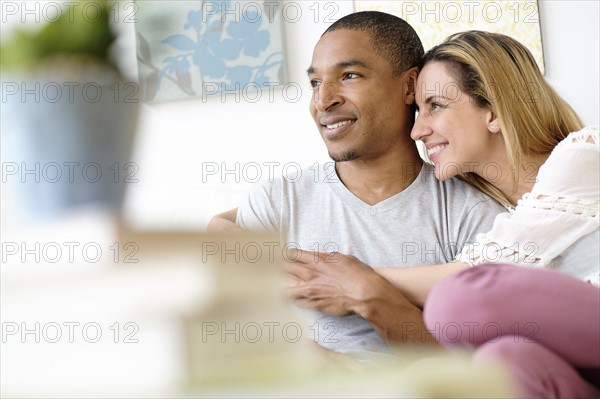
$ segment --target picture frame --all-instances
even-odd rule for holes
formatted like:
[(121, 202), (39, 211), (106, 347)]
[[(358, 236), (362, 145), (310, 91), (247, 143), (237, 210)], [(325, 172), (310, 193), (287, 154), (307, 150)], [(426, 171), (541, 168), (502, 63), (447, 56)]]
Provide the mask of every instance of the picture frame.
[(284, 48), (283, 26), (279, 10), (280, 2), (222, 0), (208, 1), (138, 1), (136, 32), (138, 69), (142, 99), (146, 102), (156, 102), (200, 98), (204, 100), (215, 94), (226, 92), (242, 92), (255, 91), (284, 85), (287, 81), (287, 75)]
[(530, 50), (543, 74), (545, 70), (542, 41), (539, 17), (539, 7), (537, 1), (507, 1), (483, 0), (475, 2), (458, 0), (446, 1), (373, 0), (354, 0), (355, 11), (375, 10), (392, 14), (402, 18), (412, 26), (419, 36), (426, 51), (436, 45), (442, 43), (450, 34), (470, 30), (480, 30), (505, 34), (512, 37), (522, 43)]

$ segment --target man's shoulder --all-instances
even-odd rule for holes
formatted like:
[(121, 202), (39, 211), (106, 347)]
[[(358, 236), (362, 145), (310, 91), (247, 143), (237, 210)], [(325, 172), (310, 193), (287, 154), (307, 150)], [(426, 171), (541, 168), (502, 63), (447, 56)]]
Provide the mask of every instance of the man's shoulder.
[(482, 193), (474, 187), (467, 183), (455, 177), (444, 180), (439, 180), (435, 175), (435, 170), (434, 166), (428, 163), (424, 163), (418, 178), (419, 183), (431, 189), (447, 191), (453, 191), (469, 193)]
[(244, 221), (246, 226), (254, 226), (287, 232), (291, 225), (297, 225), (299, 220), (309, 219), (313, 220), (324, 203), (340, 202), (337, 195), (329, 182), (336, 183), (330, 172), (336, 177), (334, 165), (314, 164), (306, 168), (301, 168), (298, 163), (285, 166), (278, 172), (254, 184), (247, 195), (244, 205), (240, 207), (240, 212), (253, 221)]
[(452, 178), (446, 183), (451, 185), (452, 194), (450, 195), (456, 200), (460, 200), (463, 204), (464, 208), (468, 209), (467, 215), (474, 211), (477, 212), (484, 212), (496, 214), (504, 212), (507, 210), (504, 206), (485, 193), (481, 191), (472, 185), (458, 178)]
[(258, 184), (265, 187), (276, 187), (288, 191), (293, 191), (301, 189), (306, 189), (313, 187), (321, 186), (328, 183), (340, 183), (335, 170), (335, 165), (333, 162), (315, 163), (307, 167), (301, 167), (297, 162), (284, 164), (281, 168), (280, 173), (273, 174), (268, 177), (261, 180)]
[(280, 172), (263, 179), (253, 185), (250, 189), (248, 195), (251, 201), (264, 203), (267, 202), (275, 206), (285, 208), (286, 204), (296, 203), (297, 204), (312, 204), (324, 201), (328, 198), (337, 198), (337, 188), (333, 186), (341, 184), (337, 176), (333, 163), (325, 164), (315, 163), (308, 167), (302, 168), (297, 163), (282, 167)]
[(493, 210), (501, 211), (505, 210), (504, 207), (487, 195), (472, 185), (456, 177), (449, 178), (443, 181), (436, 178), (434, 174), (434, 167), (429, 164), (425, 164), (421, 175), (423, 183), (429, 185), (428, 189), (433, 190), (443, 199), (450, 202), (455, 203), (459, 202), (470, 208), (473, 207), (482, 207), (489, 208)]

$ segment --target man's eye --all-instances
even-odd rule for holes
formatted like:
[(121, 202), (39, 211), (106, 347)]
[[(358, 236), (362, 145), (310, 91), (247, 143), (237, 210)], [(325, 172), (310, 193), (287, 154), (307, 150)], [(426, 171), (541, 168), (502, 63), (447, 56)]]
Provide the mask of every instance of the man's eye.
[(360, 77), (360, 75), (356, 73), (349, 72), (345, 74), (344, 79), (355, 79), (359, 77)]
[(317, 87), (321, 84), (321, 82), (317, 80), (310, 80), (310, 84), (312, 88), (316, 88)]

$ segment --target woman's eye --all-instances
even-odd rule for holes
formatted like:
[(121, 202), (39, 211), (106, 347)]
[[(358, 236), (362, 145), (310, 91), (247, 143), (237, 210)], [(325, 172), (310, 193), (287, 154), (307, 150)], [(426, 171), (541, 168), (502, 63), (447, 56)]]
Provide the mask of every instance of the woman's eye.
[(441, 104), (436, 102), (432, 102), (430, 105), (430, 110), (433, 111), (443, 108), (446, 108)]

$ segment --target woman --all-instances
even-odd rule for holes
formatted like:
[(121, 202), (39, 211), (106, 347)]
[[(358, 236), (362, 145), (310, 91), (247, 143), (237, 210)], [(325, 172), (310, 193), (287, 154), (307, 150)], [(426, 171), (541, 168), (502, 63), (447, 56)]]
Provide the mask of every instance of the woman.
[[(476, 348), (476, 358), (497, 359), (508, 364), (520, 395), (528, 397), (599, 397), (600, 345), (600, 290), (589, 282), (598, 283), (598, 225), (599, 169), (598, 129), (585, 128), (576, 114), (545, 81), (529, 51), (515, 40), (505, 35), (473, 31), (453, 35), (425, 55), (418, 80), (417, 101), (419, 112), (412, 134), (413, 139), (423, 141), (440, 180), (458, 175), (505, 205), (512, 211), (498, 216), (491, 231), (477, 236), (477, 242), (464, 248), (453, 267), (477, 266), (447, 277), (433, 287), (416, 295), (425, 298), (425, 321), (430, 331), (451, 325), (458, 330), (450, 336), (438, 335), (440, 342), (448, 346), (468, 346)], [(382, 274), (402, 289), (408, 284), (401, 270), (385, 270)], [(424, 272), (435, 273), (434, 269), (424, 268)]]

